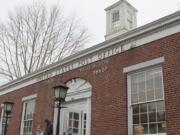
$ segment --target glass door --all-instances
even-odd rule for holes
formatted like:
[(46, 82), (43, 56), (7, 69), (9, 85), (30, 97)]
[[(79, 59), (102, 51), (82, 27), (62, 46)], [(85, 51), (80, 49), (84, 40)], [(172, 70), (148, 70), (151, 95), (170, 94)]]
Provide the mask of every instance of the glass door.
[(64, 113), (65, 113), (64, 122), (64, 130), (63, 135), (81, 135), (82, 130), (81, 125), (82, 127), (82, 111), (75, 110), (71, 109), (67, 109)]

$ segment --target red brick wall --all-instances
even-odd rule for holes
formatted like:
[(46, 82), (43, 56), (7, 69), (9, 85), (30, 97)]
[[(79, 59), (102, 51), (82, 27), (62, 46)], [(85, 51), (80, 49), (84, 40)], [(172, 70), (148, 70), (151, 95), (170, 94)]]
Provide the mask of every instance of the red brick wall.
[[(136, 64), (157, 58), (163, 56), (165, 57), (165, 62), (163, 65), (164, 82), (165, 94), (166, 107), (167, 127), (167, 131), (168, 135), (180, 135), (180, 33), (155, 41), (143, 46), (138, 47), (122, 53), (89, 65), (87, 65), (83, 68), (88, 67), (84, 72), (81, 68), (71, 71), (65, 73), (39, 83), (28, 86), (17, 91), (12, 92), (7, 94), (0, 97), (0, 103), (7, 99), (12, 101), (15, 103), (11, 119), (10, 120), (8, 131), (8, 135), (19, 135), (20, 131), (20, 127), (22, 111), (22, 97), (31, 95), (37, 93), (35, 114), (34, 119), (34, 126), (38, 124), (42, 124), (45, 118), (53, 119), (53, 86), (61, 82), (65, 82), (70, 79), (77, 77), (85, 79), (92, 84), (92, 101), (91, 134), (94, 135), (127, 135), (127, 81), (126, 74), (123, 74), (123, 68), (131, 65)], [(104, 67), (106, 70), (102, 73), (94, 75), (94, 71)]]

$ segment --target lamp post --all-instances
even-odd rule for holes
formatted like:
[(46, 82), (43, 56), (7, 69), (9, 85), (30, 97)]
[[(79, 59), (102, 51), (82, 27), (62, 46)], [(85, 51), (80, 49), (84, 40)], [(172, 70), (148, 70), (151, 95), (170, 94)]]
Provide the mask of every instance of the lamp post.
[(4, 103), (3, 101), (4, 109), (4, 113), (7, 115), (4, 116), (5, 120), (4, 133), (4, 135), (8, 134), (7, 133), (7, 126), (8, 118), (10, 118), (9, 115), (11, 114), (12, 108), (14, 104), (13, 102), (5, 101)]
[(65, 100), (68, 88), (66, 85), (62, 84), (58, 85), (52, 88), (54, 88), (54, 94), (55, 102), (59, 102), (56, 104), (56, 106), (58, 109), (57, 123), (56, 130), (56, 135), (59, 135), (59, 131), (60, 121), (60, 111), (62, 107), (62, 103), (66, 101)]

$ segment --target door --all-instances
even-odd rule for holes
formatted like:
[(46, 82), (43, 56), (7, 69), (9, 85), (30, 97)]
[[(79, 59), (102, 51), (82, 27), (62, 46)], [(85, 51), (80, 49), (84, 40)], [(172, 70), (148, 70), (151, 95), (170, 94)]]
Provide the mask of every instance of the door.
[(78, 110), (70, 109), (65, 109), (64, 114), (64, 122), (63, 120), (64, 129), (63, 127), (64, 131), (63, 134), (66, 135), (81, 135), (82, 131), (82, 111)]

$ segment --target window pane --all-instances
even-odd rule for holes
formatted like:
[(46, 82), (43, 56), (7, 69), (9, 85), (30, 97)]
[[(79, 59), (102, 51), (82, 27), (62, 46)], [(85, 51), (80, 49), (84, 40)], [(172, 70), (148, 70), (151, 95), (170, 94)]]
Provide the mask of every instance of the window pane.
[(79, 122), (78, 121), (74, 121), (74, 127), (77, 128), (78, 128), (79, 124)]
[(81, 135), (86, 135), (86, 124), (87, 120), (86, 122), (87, 118), (87, 114), (85, 112), (84, 115), (82, 116), (84, 116), (82, 128), (83, 134)]
[(142, 134), (148, 134), (148, 124), (142, 124), (143, 129), (141, 133)]
[(140, 113), (144, 113), (147, 112), (147, 104), (141, 104), (140, 107)]
[(155, 100), (154, 99), (154, 90), (152, 91), (147, 91), (147, 101)]
[(133, 128), (133, 135), (140, 135), (140, 126), (138, 125), (134, 125)]
[(139, 124), (140, 123), (139, 120), (139, 115), (133, 115), (133, 124)]
[[(34, 100), (31, 100), (26, 103), (27, 104), (26, 109), (26, 114), (30, 114), (34, 113), (35, 100), (34, 102)], [(29, 118), (29, 115), (28, 116)]]
[(139, 95), (139, 102), (146, 102), (146, 93), (144, 92), (140, 92)]
[(83, 130), (83, 135), (86, 135), (86, 130)]
[(157, 124), (149, 124), (149, 126), (150, 134), (157, 133)]
[(112, 21), (113, 23), (119, 21), (119, 10), (115, 11), (112, 13)]
[(138, 103), (138, 94), (132, 94), (132, 103)]
[[(132, 96), (132, 101), (133, 105), (135, 103), (141, 102), (152, 101), (156, 99), (163, 99), (163, 89), (161, 88), (162, 86), (162, 73), (160, 72), (160, 68), (156, 68), (158, 69), (149, 70), (138, 73), (132, 75), (131, 79), (132, 91), (131, 90)], [(155, 80), (157, 82), (156, 84), (156, 88), (158, 88), (159, 89), (155, 89)], [(138, 95), (135, 94), (138, 92)], [(160, 79), (159, 80), (159, 81), (156, 80)]]
[(70, 112), (69, 114), (69, 118), (72, 119), (73, 117), (73, 112)]
[(158, 133), (165, 133), (166, 127), (166, 122), (161, 122), (163, 123), (158, 123)]
[(163, 99), (163, 89), (156, 89), (155, 92), (155, 99)]
[(132, 74), (131, 81), (131, 93), (133, 94), (137, 94), (138, 93), (137, 89), (138, 90), (137, 86), (138, 87), (137, 79), (137, 75), (135, 73), (133, 76)]
[(146, 85), (147, 91), (151, 91), (154, 90), (153, 79), (152, 71), (147, 71), (146, 74)]
[(131, 93), (133, 94), (137, 94), (138, 93), (137, 89), (138, 90), (137, 86), (137, 82), (136, 84), (132, 84), (131, 87)]
[(159, 112), (157, 112), (157, 121), (165, 121), (165, 112), (163, 111)]
[(142, 123), (148, 123), (148, 117), (147, 113), (143, 114), (140, 114), (141, 122)]
[(162, 89), (162, 77), (161, 73), (157, 73), (156, 75), (155, 73), (155, 79), (154, 77), (155, 81), (154, 80), (155, 83), (155, 89)]
[(84, 120), (86, 120), (86, 116), (87, 117), (85, 112), (84, 115)]
[(139, 112), (139, 105), (133, 105), (133, 114), (138, 114)]
[(73, 128), (73, 120), (69, 120), (69, 128)]
[(156, 122), (156, 112), (152, 113), (149, 113), (149, 122)]
[(79, 120), (79, 114), (78, 113), (74, 113), (74, 118), (75, 120)]
[(84, 122), (84, 128), (86, 128), (86, 122)]
[(68, 131), (68, 135), (72, 135), (73, 131), (72, 128), (69, 128)]
[(148, 103), (148, 112), (156, 112), (156, 106), (155, 102), (151, 102), (153, 103)]
[(165, 111), (165, 102), (163, 101), (159, 101), (161, 102), (157, 102), (157, 109), (158, 113), (160, 111)]
[(138, 78), (138, 83), (139, 85), (138, 84), (139, 88), (138, 86), (139, 92), (145, 92), (145, 72), (141, 72), (143, 73), (139, 73)]
[(74, 133), (78, 133), (78, 129), (75, 129), (74, 127), (73, 132)]
[(26, 122), (24, 122), (24, 126), (27, 127), (28, 123)]
[(162, 68), (160, 67), (156, 67), (158, 68), (155, 68), (151, 71), (153, 71), (153, 75), (156, 76), (158, 75), (156, 74), (162, 74)]

